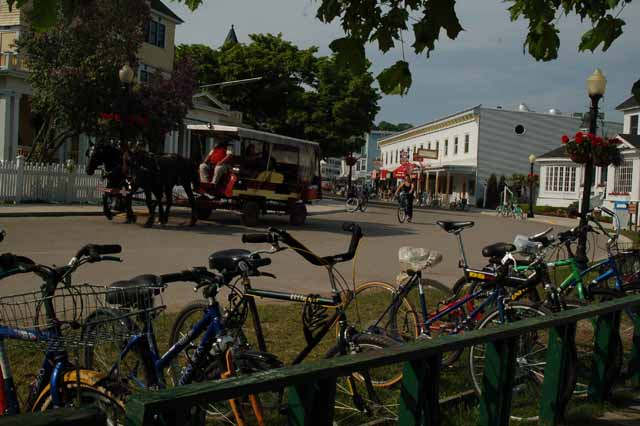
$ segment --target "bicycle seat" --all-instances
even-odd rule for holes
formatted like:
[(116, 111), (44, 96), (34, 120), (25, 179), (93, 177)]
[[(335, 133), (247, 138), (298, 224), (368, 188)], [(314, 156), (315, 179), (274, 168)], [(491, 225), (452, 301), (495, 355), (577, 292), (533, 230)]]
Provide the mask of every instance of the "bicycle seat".
[(270, 265), (271, 261), (269, 258), (262, 258), (256, 255), (252, 256), (250, 251), (242, 249), (229, 249), (227, 250), (219, 251), (214, 253), (209, 256), (209, 265), (210, 269), (214, 269), (220, 271), (233, 272), (237, 272), (238, 268), (238, 263), (242, 261), (247, 263), (251, 268), (256, 269), (262, 266)]
[(512, 252), (516, 250), (515, 244), (507, 243), (496, 243), (484, 247), (482, 250), (482, 255), (489, 258), (496, 257), (502, 257), (508, 252)]
[(106, 303), (113, 305), (117, 305), (124, 308), (130, 308), (147, 309), (151, 307), (154, 296), (160, 294), (163, 286), (159, 277), (155, 275), (145, 274), (133, 278), (129, 280), (116, 281), (108, 286), (109, 290), (106, 295)]
[(436, 224), (440, 226), (444, 231), (451, 233), (455, 233), (460, 231), (466, 228), (473, 227), (475, 223), (472, 221), (437, 221)]

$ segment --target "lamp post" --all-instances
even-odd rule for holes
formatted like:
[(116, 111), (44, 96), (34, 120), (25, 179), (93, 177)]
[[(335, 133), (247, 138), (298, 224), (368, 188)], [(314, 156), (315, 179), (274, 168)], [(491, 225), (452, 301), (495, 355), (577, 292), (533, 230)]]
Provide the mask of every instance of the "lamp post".
[(534, 188), (534, 164), (536, 160), (536, 156), (534, 154), (530, 154), (528, 158), (530, 164), (529, 185), (529, 210), (527, 216), (529, 218), (534, 218), (533, 204)]
[[(593, 157), (591, 152), (584, 166), (584, 184), (581, 202), (580, 219), (580, 227), (581, 231), (578, 238), (577, 255), (577, 259), (585, 268), (588, 260), (586, 252), (587, 234), (586, 226), (588, 223), (587, 216), (590, 206), (591, 189), (593, 180)], [(587, 79), (586, 83), (588, 95), (591, 101), (589, 116), (589, 132), (595, 136), (597, 129), (598, 107), (598, 103), (605, 93), (607, 80), (600, 69), (596, 69)]]
[(120, 136), (120, 140), (122, 145), (124, 146), (126, 136), (125, 132), (126, 128), (125, 118), (128, 114), (128, 104), (130, 89), (135, 77), (135, 72), (127, 62), (119, 71), (118, 74), (119, 79), (122, 85), (122, 96), (120, 108), (121, 119)]

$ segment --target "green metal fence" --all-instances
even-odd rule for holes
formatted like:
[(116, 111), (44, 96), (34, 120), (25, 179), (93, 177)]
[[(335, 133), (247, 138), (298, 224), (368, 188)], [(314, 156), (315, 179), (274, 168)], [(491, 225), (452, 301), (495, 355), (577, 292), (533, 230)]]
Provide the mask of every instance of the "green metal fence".
[[(505, 426), (509, 424), (512, 385), (516, 368), (516, 345), (518, 336), (531, 332), (548, 329), (548, 346), (542, 394), (539, 403), (540, 425), (556, 425), (563, 420), (566, 402), (561, 398), (565, 368), (575, 350), (576, 321), (596, 317), (593, 372), (588, 394), (595, 401), (604, 401), (609, 395), (615, 379), (606, 371), (617, 351), (620, 317), (623, 310), (640, 305), (640, 294), (541, 317), (524, 320), (499, 327), (468, 332), (461, 335), (415, 342), (382, 350), (308, 363), (225, 380), (188, 385), (160, 391), (145, 392), (132, 396), (126, 406), (126, 426), (177, 425), (199, 425), (205, 421), (198, 407), (216, 401), (224, 401), (242, 396), (287, 388), (288, 392), (289, 415), (288, 422), (292, 425), (332, 425), (337, 378), (356, 372), (396, 363), (404, 363), (403, 377), (399, 393), (399, 417), (397, 421), (400, 425), (440, 425), (439, 380), (439, 358), (441, 353), (478, 344), (486, 344), (486, 358), (478, 424), (485, 426)], [(636, 321), (628, 374), (635, 384), (639, 384), (640, 372), (640, 325)], [(0, 426), (10, 424), (59, 425), (48, 413), (44, 415), (30, 415), (0, 420)], [(81, 414), (94, 416), (84, 423), (79, 419), (72, 424), (103, 425), (93, 412), (82, 409)], [(60, 411), (58, 416), (79, 414)]]

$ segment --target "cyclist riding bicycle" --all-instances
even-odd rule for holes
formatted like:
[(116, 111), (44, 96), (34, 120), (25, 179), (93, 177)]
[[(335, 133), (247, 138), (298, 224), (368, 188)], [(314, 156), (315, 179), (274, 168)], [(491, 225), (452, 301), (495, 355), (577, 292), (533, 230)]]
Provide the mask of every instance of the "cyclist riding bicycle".
[(405, 210), (408, 222), (412, 222), (413, 206), (415, 188), (410, 175), (407, 175), (405, 179), (398, 187), (395, 192), (396, 197), (401, 191), (406, 198), (406, 205)]

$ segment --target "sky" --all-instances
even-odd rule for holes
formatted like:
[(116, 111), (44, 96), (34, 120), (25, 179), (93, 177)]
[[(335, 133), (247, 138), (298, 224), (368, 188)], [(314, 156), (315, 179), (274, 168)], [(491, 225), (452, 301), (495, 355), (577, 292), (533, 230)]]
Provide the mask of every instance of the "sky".
[[(414, 82), (407, 96), (383, 96), (376, 121), (407, 122), (416, 125), (480, 104), (490, 107), (516, 108), (523, 101), (532, 110), (542, 112), (555, 108), (565, 113), (587, 111), (589, 102), (584, 82), (597, 66), (602, 69), (608, 81), (606, 94), (601, 104), (608, 120), (622, 121), (622, 114), (614, 108), (629, 97), (632, 84), (640, 78), (640, 1), (628, 3), (619, 16), (627, 22), (624, 33), (607, 52), (578, 52), (580, 37), (591, 25), (573, 16), (559, 18), (561, 44), (558, 60), (539, 63), (522, 51), (527, 27), (526, 21), (510, 22), (507, 3), (496, 0), (459, 0), (455, 6), (464, 31), (454, 40), (449, 40), (443, 32), (431, 56), (413, 54), (411, 48), (411, 34), (406, 34), (404, 54), (411, 67)], [(317, 46), (321, 55), (330, 54), (329, 42), (344, 35), (338, 21), (327, 25), (315, 19), (318, 0), (205, 0), (203, 5), (192, 13), (181, 3), (165, 0), (166, 4), (186, 22), (177, 28), (176, 44), (200, 43), (219, 48), (233, 23), (240, 42), (248, 42), (251, 33), (282, 33), (283, 37), (302, 47)], [(372, 45), (366, 49), (374, 75), (404, 57), (400, 45), (383, 55)]]

